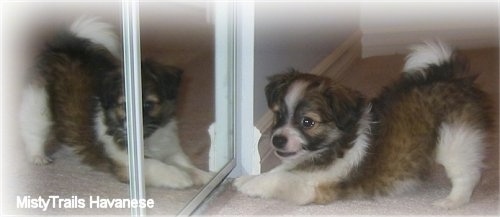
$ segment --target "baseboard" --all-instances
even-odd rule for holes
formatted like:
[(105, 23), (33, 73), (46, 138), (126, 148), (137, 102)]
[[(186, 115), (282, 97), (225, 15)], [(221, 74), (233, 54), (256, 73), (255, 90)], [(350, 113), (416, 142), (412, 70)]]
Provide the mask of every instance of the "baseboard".
[[(332, 77), (336, 77), (343, 73), (355, 62), (361, 58), (361, 37), (362, 35), (360, 30), (358, 30), (353, 33), (339, 46), (329, 55), (326, 57), (317, 65), (309, 72), (312, 74), (325, 76)], [(273, 120), (273, 114), (268, 110), (255, 124), (258, 129), (263, 133), (268, 131), (272, 124)], [(266, 145), (265, 146), (259, 145), (259, 151), (261, 154), (261, 162), (267, 161), (271, 156), (272, 150), (270, 146)]]
[(339, 46), (329, 55), (326, 57), (317, 65), (310, 71), (311, 74), (320, 75), (337, 76), (341, 74), (347, 70), (353, 63), (361, 58), (361, 42), (362, 34), (360, 30), (356, 30)]
[(362, 45), (362, 57), (398, 54), (405, 54), (409, 51), (407, 46), (414, 44), (418, 44), (425, 40), (432, 40), (439, 39), (456, 48), (463, 49), (467, 49), (491, 47), (497, 47), (499, 42), (498, 39), (498, 29), (492, 28), (464, 28), (462, 29), (440, 29), (412, 31), (392, 32), (363, 32)]

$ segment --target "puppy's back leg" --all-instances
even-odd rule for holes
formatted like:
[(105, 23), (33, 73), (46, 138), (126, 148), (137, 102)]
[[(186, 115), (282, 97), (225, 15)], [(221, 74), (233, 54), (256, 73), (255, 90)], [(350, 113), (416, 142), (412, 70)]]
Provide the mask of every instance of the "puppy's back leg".
[(21, 136), (24, 143), (27, 156), (32, 163), (39, 165), (47, 164), (52, 161), (45, 153), (45, 145), (53, 140), (49, 139), (51, 133), (52, 123), (50, 113), (48, 106), (48, 97), (45, 88), (39, 86), (35, 84), (31, 84), (26, 87), (23, 93), (21, 106), (19, 115), (20, 117)]
[(437, 162), (443, 165), (452, 184), (452, 188), (450, 194), (444, 199), (435, 202), (434, 205), (449, 209), (456, 208), (469, 202), (471, 195), (481, 176), (482, 161), (484, 157), (484, 149), (485, 131), (480, 128), (464, 123), (457, 123), (449, 124), (443, 123), (440, 129), (440, 137), (437, 146), (436, 158)]

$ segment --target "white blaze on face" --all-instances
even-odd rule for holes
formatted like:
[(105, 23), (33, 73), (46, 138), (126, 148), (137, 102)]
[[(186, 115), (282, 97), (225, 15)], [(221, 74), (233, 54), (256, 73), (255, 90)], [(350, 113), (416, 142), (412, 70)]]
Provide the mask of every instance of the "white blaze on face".
[(297, 105), (302, 98), (305, 89), (308, 82), (300, 81), (292, 84), (289, 88), (284, 100), (286, 105), (288, 114), (286, 114), (287, 116), (286, 124), (283, 126), (275, 130), (273, 137), (278, 135), (287, 138), (287, 143), (281, 151), (290, 153), (294, 153), (302, 150), (302, 146), (305, 142), (305, 140), (300, 132), (297, 128), (293, 126), (294, 113)]

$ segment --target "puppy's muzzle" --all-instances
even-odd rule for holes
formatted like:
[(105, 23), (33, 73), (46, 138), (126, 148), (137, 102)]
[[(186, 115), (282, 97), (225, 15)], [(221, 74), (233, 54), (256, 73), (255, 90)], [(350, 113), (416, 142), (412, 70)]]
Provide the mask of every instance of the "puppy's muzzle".
[(284, 158), (292, 156), (296, 154), (298, 152), (293, 151), (289, 151), (286, 149), (288, 149), (287, 145), (289, 140), (288, 139), (286, 136), (280, 135), (276, 135), (272, 137), (272, 143), (273, 145), (276, 150), (275, 152), (279, 157)]
[(274, 137), (273, 135), (272, 142), (273, 146), (277, 149), (281, 149), (285, 148), (286, 144), (287, 144), (288, 140), (285, 136), (281, 135), (275, 135)]

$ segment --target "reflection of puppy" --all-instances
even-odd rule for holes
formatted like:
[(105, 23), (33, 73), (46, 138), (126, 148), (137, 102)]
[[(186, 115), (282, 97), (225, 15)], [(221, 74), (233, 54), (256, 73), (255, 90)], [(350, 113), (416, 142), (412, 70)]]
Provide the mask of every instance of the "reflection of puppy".
[(407, 61), (403, 78), (383, 91), (380, 96), (369, 103), (357, 92), (342, 86), (327, 78), (293, 72), (277, 75), (271, 78), (266, 90), (269, 107), (274, 113), (275, 119), (271, 139), (277, 155), (284, 163), (270, 172), (257, 176), (240, 177), (234, 184), (238, 190), (248, 195), (269, 198), (277, 198), (301, 204), (330, 202), (339, 199), (353, 197), (368, 197), (397, 194), (412, 189), (428, 175), (434, 161), (444, 166), (453, 186), (448, 197), (434, 204), (442, 207), (453, 208), (467, 203), (480, 177), (488, 118), (486, 111), (485, 94), (473, 85), (474, 75), (469, 74), (463, 61), (448, 48), (440, 43), (430, 43), (416, 48)]
[[(48, 146), (64, 144), (70, 147), (80, 156), (82, 161), (98, 169), (112, 171), (121, 181), (128, 182), (128, 162), (125, 121), (125, 102), (123, 94), (123, 80), (119, 62), (115, 57), (119, 55), (116, 38), (109, 25), (96, 20), (82, 18), (73, 24), (69, 31), (62, 32), (57, 37), (40, 56), (39, 65), (39, 72), (24, 92), (21, 113), (22, 136), (26, 145), (28, 157), (34, 164), (46, 164), (52, 160), (45, 155)], [(198, 184), (205, 184), (211, 177), (208, 173), (194, 167), (179, 145), (175, 115), (175, 103), (180, 82), (181, 70), (174, 67), (167, 66), (148, 60), (142, 63), (144, 146), (145, 158), (144, 171), (146, 184), (153, 186), (160, 186), (176, 188), (183, 188)]]

